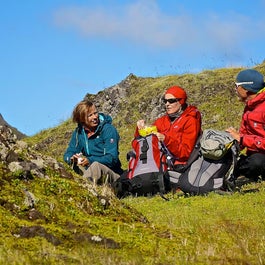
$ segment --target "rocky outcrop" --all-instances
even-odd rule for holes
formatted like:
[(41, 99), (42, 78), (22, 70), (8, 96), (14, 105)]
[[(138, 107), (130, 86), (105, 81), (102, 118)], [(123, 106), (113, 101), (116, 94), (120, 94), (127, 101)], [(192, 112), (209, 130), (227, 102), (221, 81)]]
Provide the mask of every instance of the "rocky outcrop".
[[(135, 103), (133, 107), (131, 103), (137, 93), (135, 90), (136, 84), (140, 82), (138, 81), (144, 79), (131, 74), (129, 74), (126, 78), (119, 83), (103, 90), (94, 95), (92, 94), (87, 94), (85, 98), (95, 102), (96, 106), (103, 112), (109, 114), (115, 121), (117, 126), (124, 126), (124, 124), (131, 124), (136, 121), (132, 118), (132, 112), (136, 112), (140, 114), (139, 118), (143, 118), (148, 117), (148, 120), (153, 121), (165, 113), (165, 109), (163, 104), (161, 100), (161, 96), (160, 92), (159, 95), (154, 97), (151, 95), (145, 100)], [(117, 116), (123, 115), (121, 121), (117, 123)]]
[(119, 111), (119, 107), (121, 103), (126, 103), (127, 97), (130, 92), (131, 84), (137, 77), (135, 75), (131, 74), (119, 83), (104, 90), (97, 93), (96, 95), (88, 94), (84, 97), (94, 102), (98, 108), (100, 105), (100, 110), (105, 113), (107, 113), (113, 118), (114, 118), (118, 115)]
[(6, 125), (2, 125), (4, 126), (0, 126), (0, 160), (5, 166), (7, 173), (11, 173), (22, 179), (45, 178), (49, 178), (47, 173), (47, 169), (50, 169), (58, 171), (62, 177), (69, 178), (73, 177), (65, 169), (62, 163), (57, 162), (54, 158), (42, 155), (32, 151), (28, 146), (27, 143), (21, 140), (18, 140), (17, 135), (13, 133), (12, 129)]
[(0, 126), (6, 126), (11, 129), (14, 134), (16, 135), (17, 139), (21, 139), (27, 136), (21, 132), (6, 122), (0, 112)]
[[(42, 237), (55, 246), (64, 244), (70, 240), (73, 244), (85, 243), (99, 244), (109, 248), (119, 248), (119, 244), (113, 240), (96, 234), (90, 234), (79, 227), (75, 226), (75, 232), (67, 238), (61, 235), (56, 235), (45, 228), (45, 224), (50, 223), (57, 225), (58, 214), (53, 211), (54, 203), (51, 196), (57, 197), (60, 202), (60, 195), (63, 196), (67, 190), (71, 194), (71, 183), (79, 187), (86, 195), (82, 197), (83, 201), (73, 203), (76, 212), (81, 211), (87, 216), (92, 213), (102, 209), (103, 213), (109, 207), (114, 207), (117, 200), (111, 189), (107, 186), (100, 189), (84, 179), (78, 179), (65, 168), (64, 164), (51, 157), (40, 154), (29, 147), (26, 142), (17, 139), (17, 137), (8, 126), (4, 125), (0, 127), (0, 192), (0, 206), (9, 214), (16, 218), (23, 219), (28, 221), (27, 225), (23, 224), (12, 231), (10, 231), (15, 239), (24, 238)], [(58, 202), (56, 209), (60, 212), (59, 207), (66, 207), (65, 203), (71, 205), (76, 198), (66, 196), (62, 201), (63, 206)], [(19, 185), (19, 193), (13, 194), (12, 187)], [(49, 205), (50, 212), (43, 211), (43, 204)], [(46, 191), (47, 197), (44, 204), (42, 197)], [(56, 186), (60, 189), (57, 192), (52, 188)], [(29, 185), (35, 181), (37, 185)], [(62, 177), (66, 181), (59, 181)], [(58, 177), (53, 181), (55, 175)], [(30, 187), (35, 187), (31, 191)], [(70, 230), (72, 228), (63, 228)], [(80, 232), (76, 231), (79, 228)], [(63, 182), (61, 184), (56, 182)]]

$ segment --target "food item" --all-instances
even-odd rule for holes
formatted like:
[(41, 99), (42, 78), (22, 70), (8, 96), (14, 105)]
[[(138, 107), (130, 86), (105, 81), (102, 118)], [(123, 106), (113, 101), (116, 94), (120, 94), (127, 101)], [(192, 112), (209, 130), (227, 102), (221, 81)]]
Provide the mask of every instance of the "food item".
[(157, 127), (155, 126), (146, 126), (142, 129), (139, 129), (139, 132), (140, 136), (145, 137), (148, 135), (153, 134), (151, 133), (156, 133), (157, 131)]

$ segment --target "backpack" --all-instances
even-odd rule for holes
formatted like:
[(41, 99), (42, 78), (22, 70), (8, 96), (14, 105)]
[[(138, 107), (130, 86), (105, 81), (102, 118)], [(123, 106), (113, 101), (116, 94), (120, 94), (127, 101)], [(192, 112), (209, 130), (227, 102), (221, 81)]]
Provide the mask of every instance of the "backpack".
[(187, 163), (179, 172), (175, 171), (168, 171), (171, 185), (174, 188), (178, 188), (185, 193), (192, 195), (206, 194), (212, 191), (221, 189), (226, 190), (232, 188), (229, 184), (231, 179), (233, 178), (233, 171), (237, 161), (239, 147), (238, 146), (237, 141), (232, 138), (225, 132), (210, 129), (212, 130), (205, 130), (201, 136), (198, 139)]
[(133, 195), (142, 196), (153, 195), (158, 193), (163, 194), (169, 189), (169, 182), (165, 183), (166, 159), (164, 154), (161, 149), (161, 144), (155, 134), (150, 134), (144, 137), (140, 136), (135, 138), (132, 142), (132, 148), (134, 149), (127, 154), (128, 166), (128, 171), (124, 173), (120, 180), (122, 184), (122, 187), (118, 197), (121, 197), (127, 195)]
[(200, 145), (202, 155), (206, 158), (214, 160), (218, 160), (222, 158), (228, 151), (232, 146), (233, 145), (235, 140), (232, 138), (230, 134), (224, 131), (215, 130), (211, 129), (208, 129), (204, 131), (200, 141)]

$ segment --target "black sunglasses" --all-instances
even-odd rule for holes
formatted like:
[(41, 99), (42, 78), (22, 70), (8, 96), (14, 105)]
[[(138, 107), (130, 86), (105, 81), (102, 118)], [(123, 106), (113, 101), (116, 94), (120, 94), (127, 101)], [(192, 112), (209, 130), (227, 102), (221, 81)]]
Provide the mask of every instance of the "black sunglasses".
[(167, 99), (163, 98), (163, 102), (166, 104), (168, 102), (171, 104), (179, 101), (179, 99), (177, 98), (171, 98)]

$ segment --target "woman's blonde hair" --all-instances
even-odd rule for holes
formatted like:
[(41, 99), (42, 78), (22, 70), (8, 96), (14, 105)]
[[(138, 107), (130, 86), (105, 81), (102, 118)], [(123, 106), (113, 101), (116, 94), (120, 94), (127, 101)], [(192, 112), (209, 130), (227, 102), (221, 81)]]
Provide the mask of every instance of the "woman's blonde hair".
[(75, 122), (79, 124), (85, 124), (87, 117), (88, 114), (92, 106), (94, 106), (94, 103), (88, 100), (82, 100), (82, 101), (78, 103), (74, 109), (72, 114), (72, 118), (73, 122)]

